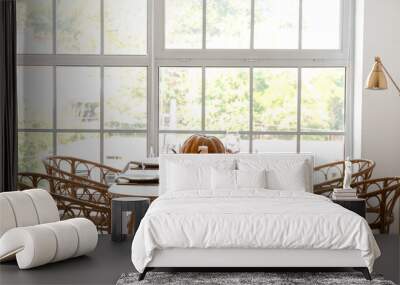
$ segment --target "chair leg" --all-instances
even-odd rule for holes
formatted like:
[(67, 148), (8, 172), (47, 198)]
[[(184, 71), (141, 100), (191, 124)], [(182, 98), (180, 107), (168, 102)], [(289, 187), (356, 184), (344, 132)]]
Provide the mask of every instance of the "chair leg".
[(372, 280), (370, 273), (367, 267), (356, 267), (358, 268), (353, 268), (356, 270), (362, 272), (366, 280)]
[(139, 274), (138, 281), (142, 281), (145, 277), (148, 270), (146, 267), (143, 272)]

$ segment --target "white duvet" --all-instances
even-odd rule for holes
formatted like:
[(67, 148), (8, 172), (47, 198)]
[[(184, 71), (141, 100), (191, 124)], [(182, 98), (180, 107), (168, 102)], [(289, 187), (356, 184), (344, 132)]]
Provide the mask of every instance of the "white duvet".
[(374, 261), (381, 254), (366, 220), (351, 211), (345, 209), (322, 196), (305, 192), (264, 190), (258, 189), (250, 189), (231, 192), (220, 191), (216, 193), (189, 191), (165, 194), (154, 201), (143, 219), (134, 238), (132, 246), (132, 261), (137, 270), (141, 273), (152, 258), (155, 249), (175, 248), (268, 248), (279, 249), (283, 248), (296, 249), (359, 249), (367, 266), (371, 272)]

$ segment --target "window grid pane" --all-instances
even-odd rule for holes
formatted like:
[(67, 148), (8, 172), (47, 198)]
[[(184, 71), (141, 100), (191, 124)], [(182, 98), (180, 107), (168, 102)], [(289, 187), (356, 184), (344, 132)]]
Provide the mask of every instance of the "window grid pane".
[(53, 30), (52, 0), (38, 0), (34, 1), (30, 0), (16, 0), (17, 34), (17, 54), (51, 54), (53, 51), (53, 44), (52, 46), (53, 37), (52, 28)]
[(302, 135), (301, 138), (301, 146), (300, 148), (301, 152), (310, 152), (314, 154), (315, 159), (314, 164), (319, 165), (330, 162), (344, 159), (344, 136), (330, 135)]
[(42, 161), (45, 157), (53, 153), (53, 138), (52, 133), (48, 132), (26, 132), (18, 131), (18, 172), (45, 172), (45, 170)]
[(202, 23), (203, 19), (203, 0), (165, 0), (165, 48), (182, 49), (202, 49), (203, 25)]
[[(322, 144), (317, 141), (329, 141), (328, 137), (340, 142), (332, 142), (335, 153), (332, 157), (340, 158), (344, 151), (344, 129), (325, 128), (307, 130), (297, 129), (297, 108), (298, 94), (297, 85), (298, 72), (307, 73), (303, 80), (303, 88), (302, 92), (309, 92), (309, 81), (318, 86), (328, 84), (327, 90), (338, 90), (333, 94), (338, 94), (343, 100), (327, 100), (331, 103), (334, 102), (338, 103), (338, 108), (332, 108), (334, 113), (340, 113), (340, 116), (334, 116), (339, 122), (343, 122), (344, 116), (343, 102), (345, 95), (344, 83), (345, 77), (345, 68), (271, 68), (255, 67), (252, 72), (253, 92), (253, 125), (258, 121), (268, 126), (264, 128), (254, 127), (252, 131), (247, 128), (240, 129), (241, 136), (240, 148), (241, 152), (247, 152), (251, 149), (253, 153), (264, 152), (314, 152), (313, 148), (308, 146), (313, 144), (313, 140), (316, 140), (316, 155), (321, 157), (316, 162), (324, 161), (328, 159), (325, 154), (317, 153), (322, 149), (328, 151), (329, 147), (324, 147), (330, 143)], [(206, 130), (199, 132), (216, 136), (225, 142), (228, 135), (234, 133), (239, 130), (230, 126), (240, 122), (240, 109), (225, 110), (221, 111), (218, 106), (229, 107), (242, 97), (236, 94), (243, 90), (245, 94), (249, 89), (249, 68), (242, 67), (238, 68), (224, 67), (205, 67), (205, 78), (204, 82), (205, 96), (205, 110)], [(166, 134), (160, 128), (159, 139), (160, 154), (179, 150), (182, 143), (192, 134), (199, 131), (188, 128), (183, 131), (177, 128), (169, 128)], [(166, 88), (161, 82), (163, 69), (173, 70), (174, 67), (160, 67), (160, 88)], [(269, 105), (261, 110), (259, 105), (266, 99)], [(249, 98), (245, 96), (247, 103), (237, 104), (241, 107), (249, 105)], [(193, 67), (175, 67), (178, 70), (193, 69)], [(174, 81), (173, 87), (179, 89), (179, 82)], [(304, 101), (305, 108), (301, 110), (306, 113), (308, 101)], [(213, 124), (220, 127), (213, 129), (208, 126)], [(317, 81), (309, 79), (316, 77), (307, 75), (317, 75)], [(248, 110), (246, 115), (242, 117), (248, 120), (249, 116)], [(308, 98), (309, 94), (305, 93), (302, 97)], [(324, 100), (313, 100), (320, 104)], [(236, 96), (226, 96), (232, 92)], [(160, 101), (163, 96), (160, 89)], [(331, 122), (332, 126), (338, 123)], [(212, 107), (210, 112), (208, 105)], [(270, 119), (273, 123), (268, 123)]]
[(246, 49), (250, 48), (251, 0), (207, 0), (206, 13), (206, 47), (210, 49)]
[(56, 0), (56, 16), (57, 54), (100, 54), (100, 0)]
[(104, 67), (104, 127), (107, 129), (146, 129), (147, 121), (147, 67)]
[(254, 12), (254, 49), (298, 49), (299, 45), (299, 0), (254, 0), (255, 5)]
[(296, 153), (297, 141), (297, 135), (265, 135), (253, 134), (253, 153), (272, 152), (287, 152)]
[[(146, 156), (147, 139), (146, 130), (147, 118), (146, 114), (147, 94), (147, 67), (105, 67), (104, 80), (110, 79), (113, 84), (104, 90), (105, 93), (118, 95), (117, 101), (113, 96), (105, 97), (111, 100), (111, 106), (107, 105), (108, 110), (112, 110), (118, 115), (114, 120), (120, 128), (121, 134), (116, 131), (105, 132), (100, 126), (100, 122), (88, 133), (88, 126), (81, 126), (93, 117), (93, 113), (86, 110), (77, 109), (70, 106), (86, 106), (81, 101), (90, 98), (85, 95), (98, 92), (90, 92), (93, 88), (100, 90), (100, 67), (72, 67), (60, 66), (56, 67), (57, 81), (57, 112), (58, 124), (57, 129), (53, 129), (52, 121), (53, 115), (53, 88), (52, 83), (53, 67), (19, 66), (18, 71), (19, 129), (28, 129), (28, 132), (19, 131), (19, 171), (30, 171), (45, 172), (41, 165), (41, 159), (53, 153), (53, 135), (57, 137), (55, 145), (58, 155), (68, 155), (93, 160), (99, 162), (103, 161), (108, 162), (115, 166), (120, 166), (120, 156), (114, 152), (125, 154), (124, 161), (128, 159), (141, 159)], [(132, 111), (139, 116), (141, 123), (128, 130), (129, 125), (122, 123), (125, 117), (129, 117), (135, 123)], [(78, 102), (68, 99), (70, 94), (74, 95), (76, 85), (81, 87), (80, 93), (84, 93), (85, 96), (77, 96)], [(124, 101), (124, 95), (128, 96), (127, 101), (136, 98), (130, 98), (139, 95), (139, 102), (130, 105)], [(137, 142), (128, 150), (126, 146), (126, 141), (131, 138)], [(75, 114), (79, 114), (78, 119), (79, 125), (73, 125)], [(88, 80), (85, 74), (97, 79), (94, 81)], [(116, 150), (114, 146), (119, 144), (123, 147)], [(127, 110), (114, 110), (128, 106)], [(37, 132), (32, 129), (39, 128), (44, 131)], [(78, 83), (81, 79), (87, 85)], [(95, 104), (97, 111), (100, 101)], [(104, 133), (104, 143), (101, 143)], [(109, 127), (116, 125), (110, 123)], [(100, 112), (95, 117), (99, 118)]]
[(201, 126), (202, 82), (202, 72), (201, 68), (193, 67), (161, 67), (159, 70), (160, 76), (159, 93), (160, 111), (159, 115), (160, 127), (161, 130), (200, 130)]
[(298, 69), (292, 68), (253, 68), (253, 119), (254, 117), (253, 128), (256, 131), (295, 131), (297, 128), (297, 87)]
[(100, 161), (100, 133), (86, 133), (80, 132), (72, 133), (63, 133), (57, 133), (57, 154), (65, 156), (72, 156), (85, 159), (93, 161)]
[(56, 71), (57, 77), (57, 127), (61, 129), (100, 129), (100, 90), (101, 86), (100, 67), (57, 67)]
[(205, 75), (205, 112), (206, 130), (211, 131), (209, 130), (221, 131), (225, 130), (232, 131), (249, 131), (249, 111), (250, 100), (249, 96), (250, 72), (249, 68), (206, 68)]
[(341, 4), (342, 0), (302, 0), (303, 5), (302, 8), (302, 16), (303, 20), (302, 27), (302, 49), (340, 49), (340, 45), (341, 41), (340, 38)]
[(53, 127), (53, 68), (48, 66), (17, 66), (17, 83), (18, 105), (18, 128), (23, 129), (49, 129)]
[[(180, 0), (165, 0), (164, 13), (165, 17), (164, 36), (165, 40), (164, 49), (202, 49), (202, 30), (205, 25), (205, 49), (241, 49), (292, 50), (297, 51), (301, 49), (322, 50), (341, 50), (342, 35), (341, 31), (342, 13), (342, 0), (329, 0), (325, 1), (313, 0), (254, 0), (254, 14), (251, 13), (251, 0), (207, 0), (205, 6), (205, 17), (206, 23), (201, 22), (205, 20), (202, 16), (203, 1), (197, 0), (186, 1)], [(299, 42), (300, 34), (299, 26), (300, 18), (300, 10), (302, 14), (301, 33), (301, 42)], [(251, 40), (250, 33), (255, 34)]]
[(344, 118), (345, 96), (345, 68), (303, 68), (301, 78), (302, 76), (301, 117), (301, 127), (302, 131), (344, 131)]
[[(111, 162), (110, 157), (118, 157), (110, 144), (115, 145), (129, 137), (140, 141), (140, 147), (131, 146), (133, 158), (138, 157), (133, 152), (138, 151), (146, 157), (147, 139), (147, 67), (135, 67), (136, 57), (128, 58), (133, 67), (110, 67), (111, 75), (106, 66), (101, 68), (102, 62), (106, 61), (105, 66), (112, 65), (112, 57), (106, 58), (100, 55), (101, 44), (100, 40), (104, 37), (104, 53), (127, 57), (131, 55), (147, 55), (147, 0), (119, 0), (113, 1), (105, 0), (17, 0), (18, 26), (18, 51), (24, 60), (24, 54), (52, 54), (54, 45), (57, 54), (69, 54), (68, 58), (64, 56), (44, 58), (48, 66), (18, 66), (18, 86), (19, 170), (45, 172), (41, 162), (42, 158), (56, 152), (60, 155), (70, 155), (100, 162), (104, 161)], [(95, 62), (99, 66), (75, 66), (80, 59), (91, 64)], [(101, 35), (102, 17), (104, 21), (104, 36)], [(101, 14), (101, 4), (104, 1), (104, 19)], [(111, 78), (113, 84), (107, 84), (106, 76)], [(125, 155), (129, 157), (129, 150), (123, 148)], [(106, 132), (107, 128), (117, 130)], [(56, 24), (53, 28), (53, 18)], [(57, 35), (53, 39), (53, 32)], [(99, 55), (96, 57), (86, 55)], [(138, 61), (143, 62), (144, 57)]]
[(139, 161), (146, 158), (146, 133), (116, 133), (106, 132), (104, 135), (104, 164), (121, 169), (124, 168), (128, 161), (133, 161), (131, 160)]
[(123, 55), (145, 55), (147, 52), (147, 0), (104, 0), (104, 54)]

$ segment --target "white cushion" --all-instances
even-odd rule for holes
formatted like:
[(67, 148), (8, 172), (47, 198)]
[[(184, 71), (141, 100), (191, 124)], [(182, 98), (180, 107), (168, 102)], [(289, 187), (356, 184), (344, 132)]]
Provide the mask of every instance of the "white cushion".
[(85, 254), (93, 250), (97, 244), (98, 235), (96, 227), (90, 220), (83, 218), (77, 218), (59, 222), (59, 215), (55, 202), (51, 196), (47, 191), (40, 189), (31, 189), (31, 190), (7, 192), (0, 193), (0, 261), (13, 259), (17, 259), (18, 266), (22, 269), (30, 268), (42, 265), (50, 262), (54, 262)]
[(312, 182), (310, 178), (312, 173), (312, 162), (302, 158), (296, 159), (291, 158), (289, 159), (267, 159), (257, 158), (253, 159), (245, 158), (238, 158), (238, 170), (257, 170), (259, 171), (265, 169), (267, 173), (267, 188), (275, 190), (304, 191), (312, 192)]
[(266, 188), (267, 186), (267, 178), (266, 173), (267, 173), (265, 169), (261, 169), (263, 170), (238, 170), (236, 171), (237, 177), (237, 186), (239, 189), (242, 188)]
[(307, 191), (306, 171), (306, 167), (304, 163), (300, 163), (295, 165), (292, 167), (284, 169), (272, 169), (267, 172), (267, 179), (268, 189), (277, 190)]
[(226, 169), (222, 169), (212, 168), (211, 173), (211, 186), (212, 190), (217, 190), (221, 189), (230, 190), (235, 190), (237, 187), (236, 170)]
[[(172, 176), (170, 172), (172, 163), (177, 163), (189, 166), (190, 165), (214, 167), (217, 165), (225, 165), (230, 167), (222, 167), (228, 169), (252, 170), (273, 169), (277, 166), (278, 168), (285, 165), (297, 164), (306, 161), (306, 188), (308, 192), (313, 192), (313, 176), (313, 158), (312, 154), (300, 153), (302, 154), (278, 153), (258, 153), (256, 154), (168, 154), (160, 155), (159, 161), (160, 165), (160, 180), (159, 195), (170, 191), (171, 181)], [(237, 164), (242, 164), (238, 168)]]
[(79, 237), (77, 231), (71, 227), (71, 223), (62, 222), (58, 222), (45, 224), (42, 226), (49, 228), (56, 239), (58, 245), (55, 255), (50, 262), (55, 262), (69, 258), (75, 255), (78, 248)]
[(39, 220), (39, 224), (48, 223), (59, 221), (59, 213), (57, 208), (56, 203), (50, 194), (46, 190), (40, 189), (29, 189), (31, 190), (26, 190), (22, 192), (30, 196), (33, 202)]
[(186, 166), (179, 164), (171, 163), (169, 174), (170, 172), (169, 181), (170, 181), (168, 189), (172, 191), (182, 191), (190, 189), (210, 189), (211, 187), (210, 180), (211, 182), (210, 175), (210, 168), (206, 167), (190, 166)]
[(91, 251), (96, 247), (98, 238), (96, 228), (92, 222), (83, 218), (77, 218), (48, 224), (44, 224), (26, 227), (17, 227), (6, 232), (0, 239), (0, 261), (9, 259), (15, 256), (20, 269), (26, 269), (36, 267), (47, 263), (60, 261), (65, 259), (82, 255)]
[(42, 265), (51, 262), (57, 251), (57, 241), (52, 230), (42, 225), (35, 225), (37, 226), (22, 227), (18, 227), (10, 230), (3, 235), (0, 240), (0, 261), (6, 256), (8, 260), (12, 257), (16, 257), (18, 265), (20, 269), (26, 269)]
[(51, 196), (46, 190), (40, 189), (29, 189), (31, 190), (6, 192), (0, 193), (0, 210), (2, 218), (0, 222), (0, 237), (8, 230), (15, 227), (28, 226), (45, 223), (59, 221), (59, 214), (55, 202)]
[(217, 169), (213, 168), (211, 172), (211, 184), (212, 190), (228, 190), (232, 191), (244, 188), (267, 188), (266, 170), (239, 170), (221, 169)]
[(208, 163), (210, 164), (192, 162), (190, 161), (177, 161), (168, 163), (168, 170), (167, 191), (180, 191), (197, 189), (200, 190), (212, 190), (211, 177), (211, 169), (234, 169), (234, 161), (219, 161), (215, 163)]
[(92, 251), (96, 248), (98, 240), (98, 235), (96, 227), (93, 222), (85, 218), (75, 218), (73, 219), (65, 220), (64, 222), (69, 224), (73, 226), (77, 233), (79, 238), (78, 243), (78, 247), (74, 255), (74, 257), (82, 255)]
[(2, 195), (0, 195), (0, 237), (7, 231), (11, 229), (16, 227), (16, 220), (10, 203), (8, 199), (4, 198), (6, 197)]
[(34, 205), (32, 200), (29, 195), (28, 195), (22, 191), (15, 191), (11, 192), (4, 192), (0, 194), (7, 199), (11, 206), (16, 223), (17, 227), (29, 226), (38, 224), (39, 222), (38, 216)]

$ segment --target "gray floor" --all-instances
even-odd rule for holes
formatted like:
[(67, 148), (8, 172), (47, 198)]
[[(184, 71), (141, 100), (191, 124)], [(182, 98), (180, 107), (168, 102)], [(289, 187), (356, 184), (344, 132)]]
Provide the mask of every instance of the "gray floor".
[(15, 262), (0, 264), (0, 285), (19, 284), (111, 284), (115, 284), (121, 274), (125, 272), (132, 272), (134, 269), (130, 259), (131, 241), (127, 241), (116, 243), (111, 241), (110, 236), (104, 235), (99, 237), (99, 242), (96, 250), (87, 256), (83, 256), (72, 259), (59, 262), (28, 270), (19, 270)]
[(391, 280), (397, 284), (400, 284), (400, 235), (376, 235), (375, 237), (380, 248), (381, 252), (381, 257), (377, 259), (374, 268), (375, 271), (384, 275), (385, 279)]
[[(99, 244), (96, 250), (89, 255), (29, 270), (19, 270), (15, 262), (4, 263), (0, 265), (0, 285), (19, 284), (115, 284), (121, 274), (125, 272), (135, 271), (130, 260), (130, 241), (118, 243), (111, 242), (109, 236), (100, 236)], [(386, 279), (390, 279), (396, 283), (400, 283), (400, 237), (392, 235), (377, 235), (376, 239), (382, 251), (382, 257), (377, 260), (375, 266), (375, 271), (384, 275)]]

